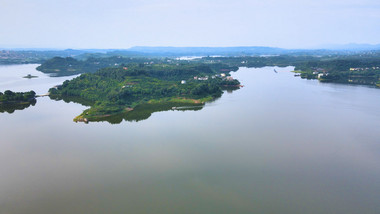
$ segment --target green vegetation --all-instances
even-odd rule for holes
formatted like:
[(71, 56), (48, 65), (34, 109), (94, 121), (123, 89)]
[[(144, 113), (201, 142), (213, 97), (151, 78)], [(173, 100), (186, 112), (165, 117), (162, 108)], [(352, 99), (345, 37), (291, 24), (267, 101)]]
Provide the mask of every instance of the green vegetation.
[[(55, 53), (57, 57), (45, 59), (54, 52), (1, 52), (3, 59), (11, 56), (15, 59), (29, 57), (36, 57), (35, 59), (43, 62), (37, 69), (43, 72), (58, 76), (83, 74), (71, 81), (66, 81), (59, 87), (50, 90), (52, 99), (61, 99), (68, 101), (78, 102), (91, 107), (76, 119), (96, 120), (113, 117), (115, 115), (123, 115), (124, 119), (128, 120), (129, 116), (136, 114), (138, 107), (144, 104), (156, 106), (158, 110), (163, 108), (161, 104), (170, 109), (169, 103), (174, 104), (170, 107), (192, 104), (200, 105), (221, 95), (223, 89), (240, 88), (240, 82), (229, 77), (229, 72), (238, 70), (239, 67), (294, 66), (296, 71), (295, 76), (308, 79), (317, 79), (322, 82), (329, 82), (372, 85), (380, 87), (380, 51), (339, 53), (319, 51), (311, 52), (298, 51), (294, 52), (274, 50), (273, 54), (287, 54), (262, 56), (258, 55), (245, 56), (244, 52), (232, 57), (226, 52), (220, 57), (206, 57), (189, 60), (183, 60), (172, 58), (167, 58), (165, 54), (160, 55), (153, 50), (142, 48), (137, 48), (136, 52), (131, 51), (113, 50), (101, 53), (90, 51), (82, 51), (67, 50)], [(188, 49), (189, 53), (196, 53), (204, 49)], [(234, 51), (240, 52), (240, 48)], [(175, 56), (174, 52), (169, 56)], [(224, 51), (224, 48), (217, 51)], [(138, 51), (143, 51), (145, 55)]]
[(268, 66), (280, 66), (278, 67), (294, 66), (300, 63), (306, 62), (308, 61), (320, 59), (320, 58), (313, 56), (302, 56), (282, 55), (277, 56), (251, 56), (229, 57), (204, 57), (200, 59), (194, 60), (199, 62), (211, 64), (220, 63), (228, 65), (228, 66), (245, 67), (251, 68), (252, 67), (258, 68)]
[(314, 60), (298, 64), (295, 69), (301, 71), (301, 78), (314, 79), (318, 79), (322, 82), (327, 82), (344, 83), (351, 84), (376, 85), (378, 86), (380, 78), (380, 57), (351, 56), (349, 57), (334, 59), (318, 60)]
[[(84, 73), (93, 73), (102, 68), (110, 67), (114, 67), (116, 68), (122, 66), (126, 64), (131, 64), (137, 65), (135, 64), (143, 63), (148, 60), (129, 58), (118, 57), (114, 57), (104, 58), (89, 58), (85, 60), (78, 60), (74, 58), (70, 57), (62, 58), (64, 57), (55, 57), (46, 61), (37, 68), (37, 70), (57, 76), (63, 76), (74, 75)], [(147, 63), (156, 63), (162, 61), (156, 59), (155, 60), (151, 60)]]
[(323, 55), (319, 56), (308, 53), (302, 54), (303, 53), (272, 56), (246, 56), (224, 57), (207, 57), (191, 60), (179, 60), (167, 58), (131, 58), (118, 56), (94, 58), (90, 57), (83, 61), (72, 58), (66, 58), (56, 57), (43, 63), (38, 69), (46, 73), (52, 73), (58, 76), (85, 73), (92, 73), (102, 68), (109, 67), (117, 68), (121, 66), (149, 66), (154, 67), (157, 65), (189, 65), (206, 64), (215, 72), (226, 72), (235, 71), (240, 67), (253, 67), (276, 66), (282, 67), (289, 66), (294, 66), (301, 77), (308, 79), (318, 79), (323, 82), (331, 82), (355, 84), (380, 85), (380, 52), (363, 52), (356, 55), (352, 53), (347, 54)]
[[(51, 74), (55, 76), (63, 76), (74, 75), (84, 73), (93, 73), (97, 71), (102, 68), (113, 68), (137, 66), (140, 67), (153, 67), (157, 68), (157, 65), (162, 65), (166, 66), (171, 65), (178, 65), (199, 64), (199, 62), (185, 61), (166, 58), (130, 58), (118, 56), (113, 56), (111, 57), (99, 58), (95, 58), (91, 57), (84, 60), (80, 60), (70, 57), (62, 58), (64, 57), (55, 57), (46, 61), (40, 65), (37, 69), (38, 70), (45, 73)], [(209, 63), (210, 68), (215, 71), (224, 71), (226, 72), (239, 70), (237, 66), (231, 66), (226, 64), (220, 63)]]
[(13, 92), (7, 89), (4, 93), (0, 92), (0, 113), (9, 112), (7, 113), (12, 113), (16, 110), (21, 110), (26, 108), (33, 104), (33, 107), (36, 103), (35, 95), (36, 95), (34, 91), (24, 92)]
[[(220, 95), (225, 86), (229, 89), (240, 86), (239, 81), (231, 79), (227, 74), (231, 71), (236, 71), (239, 67), (294, 66), (298, 77), (310, 79), (318, 79), (323, 82), (334, 82), (356, 84), (366, 84), (380, 86), (380, 56), (378, 52), (366, 54), (356, 55), (335, 55), (331, 56), (299, 55), (257, 56), (222, 57), (207, 57), (191, 60), (179, 60), (167, 58), (132, 58), (117, 56), (95, 58), (91, 57), (83, 60), (68, 57), (66, 58), (56, 57), (45, 62), (38, 69), (46, 73), (52, 73), (58, 76), (85, 73), (71, 81), (64, 82), (62, 86), (50, 90), (52, 99), (77, 100), (81, 103), (92, 107), (75, 119), (79, 121), (84, 120), (91, 121), (106, 120), (106, 118), (122, 118), (126, 120), (136, 113), (136, 107), (145, 104), (174, 104), (170, 107), (183, 105), (190, 103), (199, 105)], [(221, 78), (221, 73), (226, 73), (228, 77)], [(182, 80), (186, 80), (186, 84), (181, 84)], [(179, 99), (175, 103), (172, 99)]]
[[(84, 111), (80, 116), (76, 117), (75, 121), (95, 121), (104, 120), (115, 115), (132, 115), (136, 114), (134, 109), (139, 109), (142, 104), (155, 106), (152, 110), (158, 106), (158, 110), (165, 109), (177, 106), (201, 106), (206, 102), (222, 95), (222, 91), (221, 86), (231, 86), (240, 85), (240, 82), (229, 77), (228, 79), (219, 77), (219, 74), (207, 64), (182, 64), (178, 65), (170, 64), (155, 64), (147, 66), (142, 64), (129, 66), (120, 66), (116, 68), (104, 68), (95, 73), (86, 73), (70, 81), (65, 81), (60, 87), (50, 89), (50, 97), (53, 99), (64, 99), (68, 100), (73, 97), (80, 98), (92, 107)], [(80, 100), (79, 103), (85, 103)]]
[(73, 50), (69, 49), (65, 50), (51, 50), (38, 49), (34, 50), (0, 50), (0, 65), (3, 64), (9, 65), (12, 64), (28, 64), (35, 63), (37, 64), (42, 63), (46, 60), (50, 59), (57, 56), (63, 57), (76, 56), (89, 52), (90, 51), (80, 50)]
[(34, 91), (24, 92), (13, 92), (9, 90), (6, 90), (4, 93), (0, 92), (0, 104), (17, 103), (27, 103), (35, 99), (35, 97), (36, 93)]
[(329, 82), (353, 84), (358, 84), (380, 86), (380, 54), (377, 52), (370, 52), (357, 55), (352, 54), (350, 55), (315, 56), (309, 55), (286, 55), (263, 57), (255, 56), (233, 57), (205, 57), (194, 61), (211, 64), (216, 63), (221, 63), (229, 66), (246, 67), (253, 67), (276, 66), (282, 67), (289, 66), (295, 66), (295, 73), (299, 74), (301, 78), (310, 79), (318, 79), (322, 82)]

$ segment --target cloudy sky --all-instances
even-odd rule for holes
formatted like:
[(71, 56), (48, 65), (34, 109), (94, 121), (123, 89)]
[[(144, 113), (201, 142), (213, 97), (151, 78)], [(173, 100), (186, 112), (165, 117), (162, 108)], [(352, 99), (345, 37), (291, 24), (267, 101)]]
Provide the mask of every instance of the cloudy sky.
[(134, 46), (268, 46), (288, 48), (308, 48), (328, 44), (363, 43), (376, 44), (380, 43), (380, 0), (190, 0), (186, 1), (180, 0), (0, 0), (0, 47), (49, 48), (128, 48)]

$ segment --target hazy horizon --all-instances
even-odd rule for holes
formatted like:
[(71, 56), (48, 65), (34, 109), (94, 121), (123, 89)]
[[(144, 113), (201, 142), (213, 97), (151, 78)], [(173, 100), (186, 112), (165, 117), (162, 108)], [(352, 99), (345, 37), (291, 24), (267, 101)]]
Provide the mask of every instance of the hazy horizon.
[(92, 51), (90, 50), (97, 51), (95, 50), (104, 51), (112, 50), (123, 51), (136, 51), (132, 48), (141, 48), (139, 47), (148, 48), (206, 48), (257, 48), (270, 48), (288, 50), (332, 50), (330, 51), (338, 50), (336, 51), (343, 50), (350, 50), (354, 51), (356, 50), (360, 51), (371, 50), (380, 50), (380, 44), (366, 44), (348, 43), (346, 44), (329, 44), (312, 47), (298, 48), (287, 48), (268, 46), (158, 46), (160, 45), (154, 46), (133, 46), (126, 48), (80, 48), (64, 47), (60, 48), (50, 47), (38, 47), (16, 46), (2, 46), (0, 43), (0, 50), (29, 51), (27, 50), (46, 51), (53, 51), (72, 50), (87, 51), (85, 50)]
[(221, 47), (254, 46), (274, 47), (290, 49), (313, 49), (331, 45), (360, 44), (380, 44), (380, 2), (373, 0), (358, 1), (354, 0), (329, 0), (313, 1), (287, 0), (281, 1), (271, 0), (267, 1), (245, 0), (228, 1), (224, 0), (196, 0), (192, 1), (154, 0), (133, 1), (129, 0), (95, 0), (59, 1), (37, 0), (33, 1), (21, 0), (0, 0), (0, 19), (3, 20), (0, 25), (0, 48), (40, 48), (63, 49), (127, 49), (134, 46), (187, 47)]

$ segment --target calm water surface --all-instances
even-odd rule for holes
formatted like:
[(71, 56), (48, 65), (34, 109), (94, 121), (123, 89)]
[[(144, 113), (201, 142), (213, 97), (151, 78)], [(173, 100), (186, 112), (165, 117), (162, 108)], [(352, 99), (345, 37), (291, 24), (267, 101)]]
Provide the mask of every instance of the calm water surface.
[[(53, 101), (46, 97), (38, 98), (37, 105), (24, 110), (0, 114), (0, 214), (71, 214), (172, 213), (226, 213), (337, 214), (380, 214), (380, 89), (358, 86), (326, 84), (296, 78), (288, 71), (293, 68), (275, 68), (281, 72), (275, 73), (271, 67), (256, 69), (242, 68), (232, 75), (240, 80), (245, 87), (231, 93), (225, 93), (220, 99), (208, 104), (201, 111), (171, 111), (155, 113), (148, 119), (140, 122), (124, 122), (115, 126), (105, 122), (85, 124), (72, 122), (73, 118), (87, 108), (79, 104)], [(0, 67), (0, 92), (9, 89), (23, 91), (33, 89), (38, 93), (46, 93), (48, 88), (60, 83), (65, 79), (51, 78), (33, 70), (37, 65), (18, 65), (11, 68)], [(41, 77), (32, 80), (18, 78), (30, 73)], [(23, 70), (28, 72), (11, 74)]]

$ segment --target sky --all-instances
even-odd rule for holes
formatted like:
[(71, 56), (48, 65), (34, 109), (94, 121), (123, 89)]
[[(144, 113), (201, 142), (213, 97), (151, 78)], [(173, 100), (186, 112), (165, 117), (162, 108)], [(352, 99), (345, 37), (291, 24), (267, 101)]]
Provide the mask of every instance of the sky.
[(176, 46), (180, 47), (199, 46), (207, 47), (250, 46), (265, 46), (287, 48), (312, 48), (330, 44), (366, 43), (371, 44), (380, 44), (380, 0), (190, 0), (186, 1), (180, 0), (0, 0), (0, 48), (65, 48), (86, 49), (90, 48), (109, 49), (123, 49), (135, 46)]

